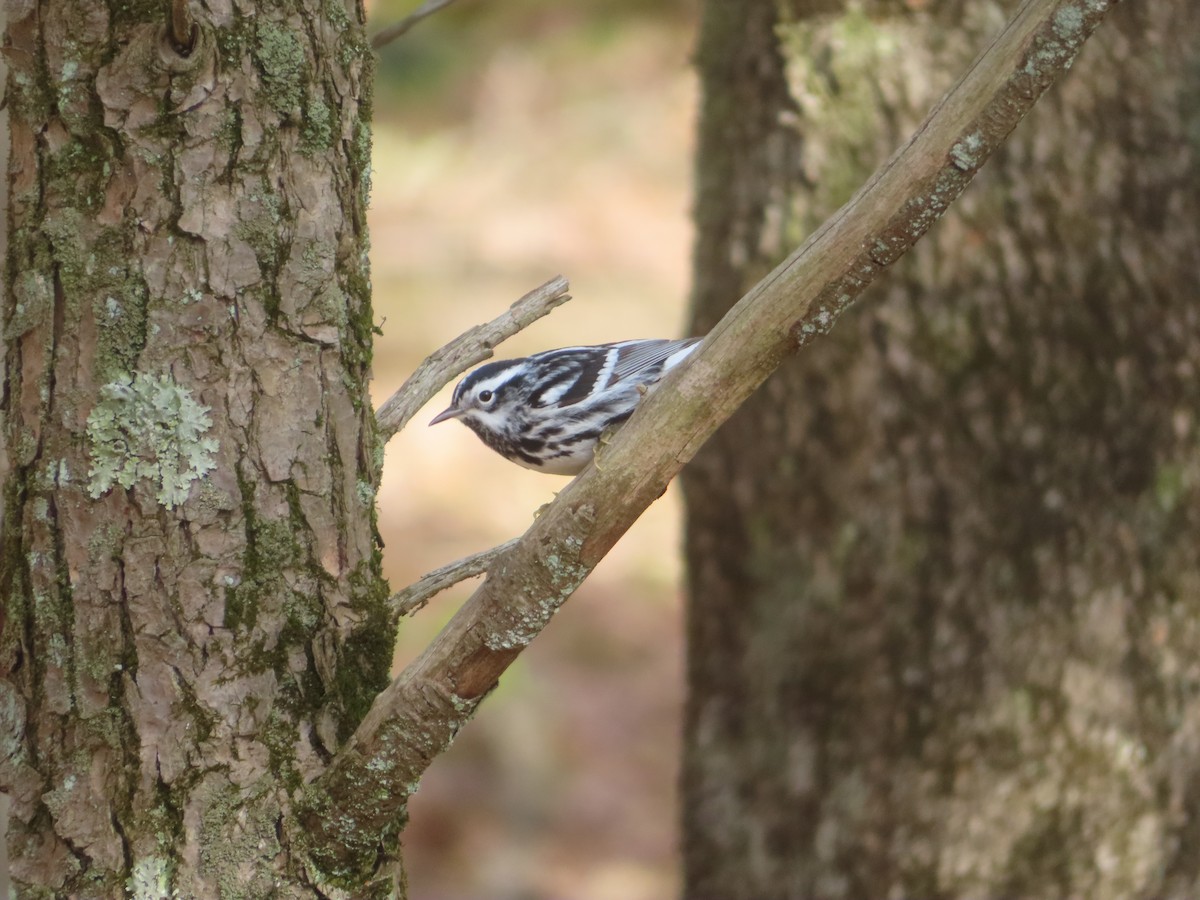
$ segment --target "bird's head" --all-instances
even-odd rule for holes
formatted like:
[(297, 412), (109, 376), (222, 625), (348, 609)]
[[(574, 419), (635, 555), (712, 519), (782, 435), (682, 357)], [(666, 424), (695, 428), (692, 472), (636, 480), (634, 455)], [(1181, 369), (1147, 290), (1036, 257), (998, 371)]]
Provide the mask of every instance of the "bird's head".
[(523, 392), (519, 389), (524, 376), (525, 360), (506, 360), (487, 364), (471, 372), (459, 382), (453, 393), (451, 405), (433, 418), (430, 425), (457, 418), (474, 428), (479, 427), (495, 432), (502, 432), (515, 404), (522, 402)]

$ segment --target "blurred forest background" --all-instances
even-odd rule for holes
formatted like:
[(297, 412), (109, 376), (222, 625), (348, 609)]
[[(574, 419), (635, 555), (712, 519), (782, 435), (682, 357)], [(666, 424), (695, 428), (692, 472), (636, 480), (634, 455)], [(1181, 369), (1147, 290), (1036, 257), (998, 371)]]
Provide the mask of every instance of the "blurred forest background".
[[(512, 357), (561, 345), (681, 335), (691, 248), (690, 206), (696, 87), (692, 66), (698, 1), (574, 3), (460, 1), (380, 50), (376, 87), (371, 225), (375, 314), (384, 331), (374, 344), (375, 402), (383, 402), (427, 354), (474, 324), (493, 318), (524, 292), (559, 272), (570, 279), (574, 300), (505, 344), (497, 356)], [(678, 893), (677, 787), (682, 665), (678, 495), (673, 488), (626, 536), (540, 638), (518, 661), (451, 750), (433, 765), (410, 806), (411, 822), (403, 837), (411, 895), (419, 900), (534, 898), (648, 900)], [(387, 577), (396, 590), (433, 568), (516, 535), (568, 479), (529, 472), (500, 459), (460, 425), (424, 426), (448, 398), (449, 390), (388, 447), (379, 511)], [(467, 582), (401, 625), (396, 667), (417, 655), (473, 587)], [(418, 4), (391, 0), (369, 4), (372, 33), (402, 18)]]

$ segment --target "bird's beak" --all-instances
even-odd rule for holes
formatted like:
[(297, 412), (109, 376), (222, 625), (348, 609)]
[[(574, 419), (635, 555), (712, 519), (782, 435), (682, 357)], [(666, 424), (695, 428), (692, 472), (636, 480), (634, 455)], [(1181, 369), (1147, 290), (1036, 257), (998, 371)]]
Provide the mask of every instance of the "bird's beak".
[(429, 425), (434, 425), (447, 420), (461, 416), (466, 410), (451, 406), (437, 415), (430, 421)]

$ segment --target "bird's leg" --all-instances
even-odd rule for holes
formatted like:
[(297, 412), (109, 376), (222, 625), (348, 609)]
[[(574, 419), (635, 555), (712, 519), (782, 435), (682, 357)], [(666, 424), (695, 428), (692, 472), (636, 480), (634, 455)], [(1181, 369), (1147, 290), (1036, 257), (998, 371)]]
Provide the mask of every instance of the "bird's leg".
[[(593, 451), (593, 462), (597, 470), (602, 470), (599, 462), (599, 458), (602, 448), (606, 447), (617, 430), (621, 426), (617, 425), (616, 427), (611, 426), (603, 430), (597, 439), (597, 443)], [(649, 390), (649, 386), (640, 382), (635, 386), (638, 393), (641, 397), (645, 397)]]
[[(536, 521), (551, 505), (553, 503), (553, 499), (539, 506), (534, 512), (533, 517)], [(554, 494), (554, 498), (557, 498), (559, 492), (555, 491)]]
[(602, 449), (606, 447), (619, 426), (613, 427), (611, 426), (604, 429), (598, 437), (596, 445), (593, 450), (593, 463), (597, 469), (602, 471), (599, 460)]

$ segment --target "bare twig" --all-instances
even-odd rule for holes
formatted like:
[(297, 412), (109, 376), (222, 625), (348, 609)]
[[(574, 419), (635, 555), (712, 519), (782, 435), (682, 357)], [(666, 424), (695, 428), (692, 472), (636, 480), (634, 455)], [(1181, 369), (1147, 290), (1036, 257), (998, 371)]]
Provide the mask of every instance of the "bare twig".
[(557, 276), (516, 301), (507, 311), (491, 322), (474, 327), (426, 358), (398, 390), (377, 411), (376, 420), (385, 442), (406, 425), (413, 415), (453, 378), (480, 362), (491, 357), (495, 346), (522, 330), (570, 298), (568, 281), (562, 276)]
[(455, 0), (427, 0), (418, 9), (398, 22), (381, 30), (372, 39), (372, 48), (377, 50), (400, 37), (421, 21), (453, 3)]
[(519, 539), (513, 539), (500, 545), (468, 556), (432, 571), (391, 597), (389, 602), (397, 616), (409, 615), (421, 609), (435, 595), (462, 581), (482, 574), (490, 568), (494, 561), (512, 549)]
[(384, 690), (324, 774), (312, 783), (301, 816), (316, 852), (333, 871), (362, 871), (375, 862), (379, 837), (390, 833), (428, 763), (444, 750), (500, 676), (681, 467), (790, 352), (831, 328), (840, 313), (889, 265), (906, 252), (936, 221), (1040, 96), (1066, 70), (1114, 0), (1026, 0), (1015, 17), (932, 112), (908, 144), (879, 169), (865, 186), (787, 259), (735, 305), (688, 360), (671, 372), (604, 449), (601, 467), (591, 466), (564, 488), (422, 654)]

